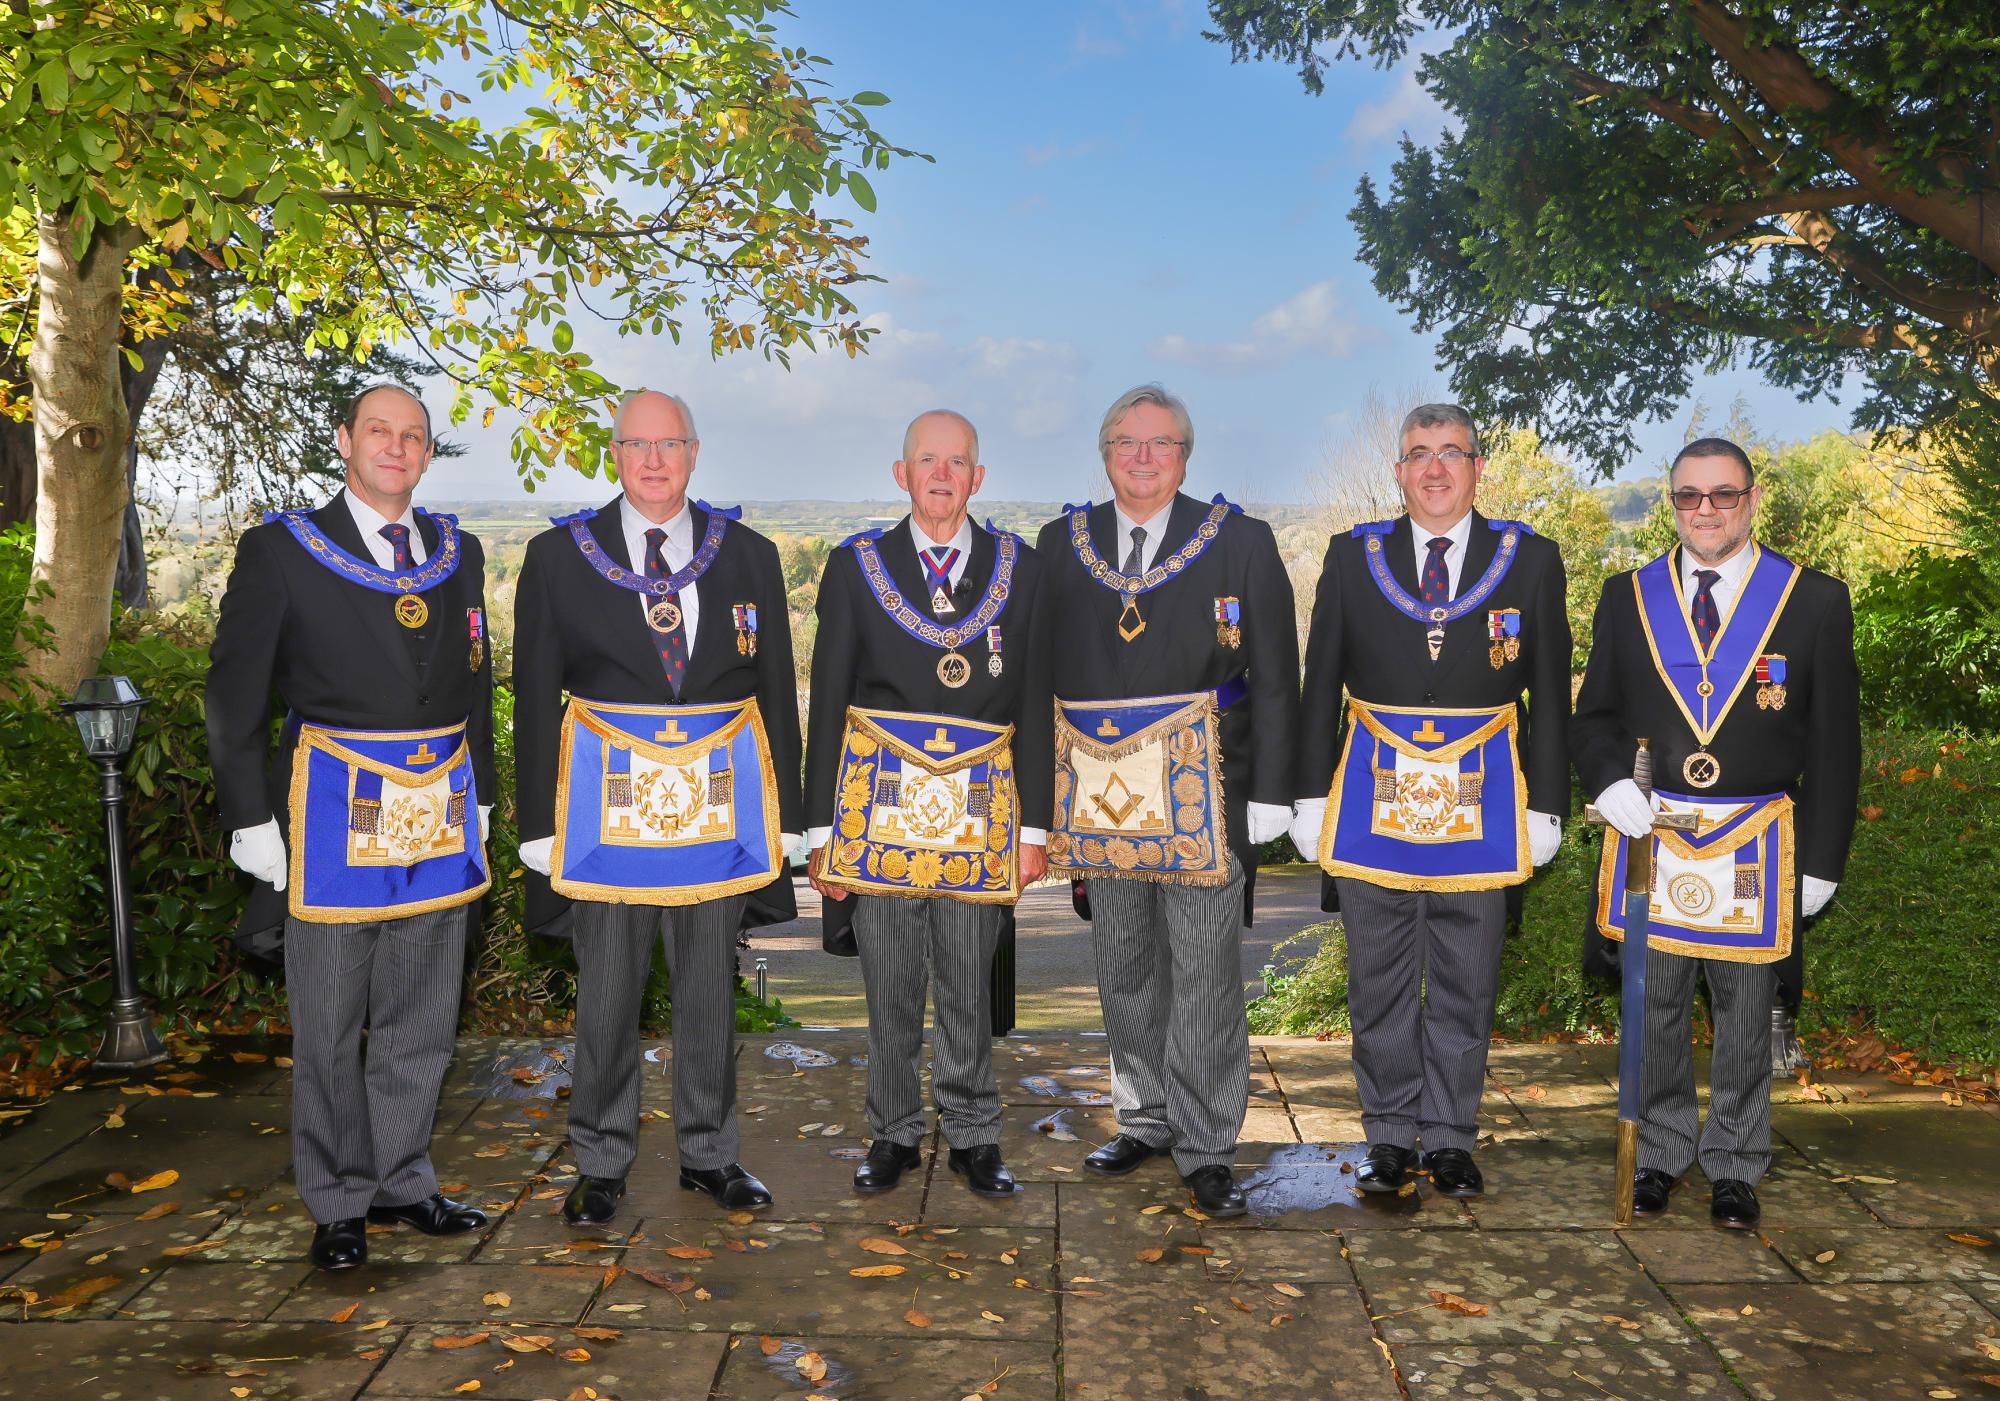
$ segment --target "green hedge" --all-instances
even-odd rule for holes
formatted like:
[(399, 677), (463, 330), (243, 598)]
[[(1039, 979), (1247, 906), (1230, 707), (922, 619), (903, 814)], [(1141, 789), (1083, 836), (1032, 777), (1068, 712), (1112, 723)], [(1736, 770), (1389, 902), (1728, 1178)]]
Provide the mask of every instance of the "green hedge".
[[(1806, 934), (1805, 1029), (1848, 1029), (1857, 1017), (1888, 1040), (1941, 1063), (2000, 1064), (2000, 877), (2000, 737), (1894, 729), (1867, 736), (1861, 805), (1852, 854), (1837, 897)], [(1558, 856), (1526, 888), (1522, 928), (1505, 944), (1496, 1017), (1499, 1034), (1531, 1038), (1554, 1033), (1613, 1034), (1617, 1018), (1616, 995), (1579, 971), (1584, 921), (1595, 875), (1598, 835), (1572, 816)], [(1284, 945), (1271, 991), (1251, 1005), (1252, 1030), (1266, 1035), (1347, 1031), (1345, 948), (1336, 923), (1306, 930)]]
[[(185, 1027), (259, 1029), (285, 1021), (283, 979), (245, 961), (230, 939), (249, 884), (228, 860), (207, 760), (203, 700), (207, 665), (205, 637), (143, 628), (130, 616), (121, 619), (101, 665), (106, 672), (126, 674), (149, 700), (126, 771), (135, 946), (141, 988), (169, 1022)], [(110, 991), (110, 913), (104, 887), (105, 839), (97, 776), (70, 721), (45, 698), (0, 702), (0, 1048), (0, 1055), (32, 1042), (39, 1060), (94, 1051)], [(468, 973), (466, 1019), (475, 1029), (535, 1033), (566, 1029), (575, 1000), (574, 963), (567, 944), (531, 938), (522, 927), (522, 885), (514, 823), (510, 694), (500, 691), (496, 721), (496, 760), (500, 792), (488, 852), (497, 880), (480, 907), (479, 942)], [(0, 535), (0, 692), (20, 676), (20, 656), (6, 649), (19, 620), (32, 536), (17, 528)], [(763, 1005), (738, 981), (738, 1026), (748, 1031), (790, 1023), (777, 1004)], [(671, 1024), (664, 960), (656, 960), (643, 1017), (655, 1031)]]

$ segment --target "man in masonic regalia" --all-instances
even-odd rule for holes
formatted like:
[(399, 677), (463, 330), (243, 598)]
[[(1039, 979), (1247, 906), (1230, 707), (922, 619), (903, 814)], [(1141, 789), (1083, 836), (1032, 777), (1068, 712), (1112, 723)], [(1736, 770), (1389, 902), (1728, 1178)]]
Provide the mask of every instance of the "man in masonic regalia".
[[(1752, 538), (1759, 491), (1749, 457), (1733, 442), (1711, 438), (1691, 442), (1677, 455), (1668, 478), (1680, 546), (1638, 569), (1607, 580), (1595, 615), (1592, 650), (1571, 728), (1577, 772), (1608, 824), (1599, 873), (1596, 927), (1613, 940), (1623, 935), (1625, 837), (1655, 842), (1647, 942), (1643, 1062), (1633, 1214), (1647, 1218), (1667, 1211), (1670, 1192), (1698, 1160), (1711, 1185), (1711, 1220), (1725, 1228), (1750, 1229), (1761, 1219), (1755, 1186), (1770, 1164), (1769, 1025), (1774, 967), (1789, 954), (1799, 920), (1824, 908), (1844, 872), (1859, 784), (1858, 684), (1849, 593), (1839, 580), (1789, 561)], [(1690, 1037), (1691, 1006), (1697, 974), (1707, 983), (1715, 1033), (1708, 1121), (1699, 1126)], [(1657, 786), (1649, 798), (1629, 776), (1638, 737), (1650, 740)], [(1693, 833), (1654, 828), (1652, 815), (1661, 811), (1698, 814)]]
[(641, 1067), (638, 1022), (656, 941), (664, 945), (673, 1003), (673, 1108), (681, 1188), (704, 1192), (730, 1211), (770, 1206), (771, 1193), (738, 1163), (734, 987), (736, 940), (748, 894), (759, 889), (780, 918), (794, 913), (785, 854), (799, 845), (799, 736), (787, 607), (778, 552), (770, 540), (736, 522), (737, 512), (688, 499), (700, 444), (689, 408), (679, 398), (647, 389), (625, 400), (612, 431), (621, 495), (602, 508), (563, 517), (529, 543), (516, 595), (514, 723), (522, 862), (530, 871), (528, 926), (569, 932), (578, 964), (578, 1001), (569, 1128), (580, 1174), (562, 1208), (570, 1224), (601, 1223), (614, 1216), (636, 1156)]
[[(367, 1223), (401, 1223), (435, 1236), (482, 1228), (486, 1215), (441, 1196), (428, 1148), (439, 1089), (453, 1049), (469, 905), (490, 884), (483, 843), (493, 787), (492, 678), (487, 649), (481, 548), (451, 517), (411, 506), (434, 449), (427, 409), (408, 391), (387, 384), (366, 389), (345, 408), (335, 438), (347, 471), (343, 490), (319, 510), (274, 512), (242, 536), (217, 621), (205, 698), (210, 755), (232, 860), (257, 880), (238, 939), (265, 947), (280, 926), (293, 1039), (294, 1178), (316, 1224), (309, 1257), (323, 1269), (364, 1264)], [(275, 763), (269, 758), (269, 699), (274, 689), (289, 709)]]
[(1395, 473), (1408, 509), (1399, 519), (1363, 524), (1329, 542), (1307, 647), (1295, 841), (1336, 883), (1347, 945), (1355, 1072), (1369, 1149), (1356, 1181), (1364, 1192), (1397, 1194), (1420, 1164), (1442, 1195), (1473, 1198), (1484, 1191), (1474, 1149), (1506, 918), (1506, 891), (1555, 855), (1569, 798), (1566, 739), (1571, 649), (1562, 561), (1555, 546), (1518, 522), (1485, 518), (1472, 505), (1485, 462), (1471, 417), (1455, 405), (1419, 405), (1404, 418)]

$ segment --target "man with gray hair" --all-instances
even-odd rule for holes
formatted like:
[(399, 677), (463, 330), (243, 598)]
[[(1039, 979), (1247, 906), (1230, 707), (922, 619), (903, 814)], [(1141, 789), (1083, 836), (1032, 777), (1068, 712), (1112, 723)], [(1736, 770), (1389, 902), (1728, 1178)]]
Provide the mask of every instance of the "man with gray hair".
[(1455, 404), (1426, 404), (1405, 416), (1394, 472), (1407, 508), (1401, 518), (1363, 524), (1329, 542), (1307, 645), (1294, 841), (1336, 884), (1346, 940), (1355, 1072), (1369, 1151), (1355, 1178), (1363, 1192), (1398, 1194), (1421, 1161), (1437, 1191), (1452, 1198), (1480, 1196), (1484, 1183), (1472, 1156), (1506, 920), (1506, 889), (1555, 856), (1569, 796), (1566, 741), (1571, 647), (1562, 563), (1556, 547), (1519, 522), (1486, 519), (1472, 505), (1485, 462), (1471, 417)]
[[(561, 517), (528, 544), (516, 597), (514, 724), (522, 863), (528, 868), (528, 927), (571, 937), (579, 974), (569, 1129), (580, 1174), (562, 1209), (570, 1224), (601, 1224), (616, 1215), (636, 1153), (641, 1070), (639, 1019), (656, 941), (664, 944), (673, 1000), (673, 1112), (682, 1189), (703, 1191), (729, 1211), (769, 1206), (772, 1195), (738, 1163), (734, 1038), (735, 940), (752, 891), (781, 920), (796, 912), (785, 862), (804, 841), (798, 782), (800, 747), (787, 603), (778, 552), (770, 540), (737, 522), (740, 512), (688, 498), (700, 444), (688, 405), (675, 396), (642, 389), (621, 405), (611, 441), (621, 494), (601, 509)], [(654, 1215), (665, 1205), (654, 1197), (638, 1209)]]
[(1070, 508), (1041, 531), (1037, 549), (1051, 564), (1056, 595), (1055, 655), (1062, 659), (1057, 685), (1055, 803), (1048, 847), (1050, 869), (1083, 879), (1111, 1056), (1118, 1134), (1083, 1163), (1099, 1175), (1123, 1175), (1169, 1150), (1197, 1208), (1211, 1216), (1243, 1215), (1248, 1206), (1231, 1170), (1248, 1098), (1248, 1056), (1240, 936), (1257, 846), (1282, 834), (1290, 815), (1290, 768), (1297, 721), (1297, 648), (1292, 590), (1270, 527), (1219, 496), (1206, 504), (1182, 492), (1195, 435), (1184, 404), (1157, 384), (1119, 395), (1103, 418), (1098, 440), (1114, 499)]

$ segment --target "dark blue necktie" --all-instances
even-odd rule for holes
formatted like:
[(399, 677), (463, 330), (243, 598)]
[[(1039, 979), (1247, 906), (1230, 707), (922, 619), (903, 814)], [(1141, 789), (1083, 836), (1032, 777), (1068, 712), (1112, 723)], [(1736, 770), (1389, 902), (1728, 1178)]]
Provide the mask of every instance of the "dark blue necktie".
[[(688, 655), (684, 617), (677, 617), (674, 627), (668, 633), (654, 633), (667, 678), (676, 697), (680, 695), (688, 661)], [(645, 575), (650, 579), (664, 579), (672, 574), (663, 557), (664, 530), (655, 528), (646, 531)], [(665, 600), (679, 608), (679, 595), (675, 592), (664, 595)]]
[(1429, 554), (1425, 562), (1420, 581), (1420, 596), (1423, 603), (1435, 606), (1448, 602), (1450, 597), (1449, 575), (1444, 556), (1451, 543), (1448, 537), (1435, 537), (1428, 542)]
[(1690, 615), (1702, 650), (1706, 654), (1712, 647), (1714, 639), (1720, 628), (1719, 612), (1711, 589), (1719, 579), (1719, 571), (1699, 569), (1693, 574), (1698, 586), (1692, 602)]
[(409, 532), (407, 527), (401, 524), (389, 524), (380, 528), (379, 534), (391, 543), (393, 551), (392, 568), (400, 573), (415, 570), (415, 561), (409, 545)]

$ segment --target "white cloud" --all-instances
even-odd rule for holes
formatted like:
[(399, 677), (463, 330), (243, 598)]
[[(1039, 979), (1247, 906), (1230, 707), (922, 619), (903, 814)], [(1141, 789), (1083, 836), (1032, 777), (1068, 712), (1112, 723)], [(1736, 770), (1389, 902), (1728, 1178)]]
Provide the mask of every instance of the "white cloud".
[(1420, 37), (1395, 71), (1395, 85), (1381, 97), (1357, 106), (1343, 132), (1351, 152), (1376, 146), (1406, 134), (1421, 144), (1441, 135), (1455, 121), (1418, 78), (1425, 59), (1446, 49), (1455, 36), (1434, 31)]
[(1314, 283), (1259, 316), (1240, 340), (1217, 342), (1196, 341), (1175, 333), (1158, 338), (1148, 348), (1158, 358), (1220, 372), (1243, 372), (1273, 366), (1308, 356), (1346, 357), (1371, 336), (1363, 325), (1346, 311), (1331, 280)]

